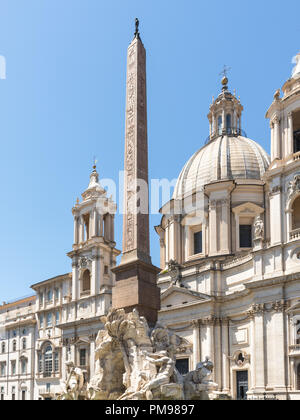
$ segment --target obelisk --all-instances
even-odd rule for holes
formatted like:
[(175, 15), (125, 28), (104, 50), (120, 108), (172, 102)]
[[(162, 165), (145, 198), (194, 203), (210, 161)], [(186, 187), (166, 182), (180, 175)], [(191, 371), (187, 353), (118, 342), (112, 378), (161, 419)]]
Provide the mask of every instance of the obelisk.
[(126, 115), (125, 132), (124, 187), (123, 252), (120, 265), (112, 270), (116, 275), (116, 284), (113, 288), (112, 295), (112, 305), (114, 309), (124, 308), (127, 313), (136, 308), (141, 316), (145, 317), (152, 326), (157, 320), (157, 313), (160, 308), (160, 291), (156, 283), (156, 275), (160, 270), (151, 264), (149, 233), (148, 149), (147, 128), (146, 68), (146, 52), (140, 37), (138, 19), (136, 19), (136, 28), (133, 40), (128, 48), (127, 63)]

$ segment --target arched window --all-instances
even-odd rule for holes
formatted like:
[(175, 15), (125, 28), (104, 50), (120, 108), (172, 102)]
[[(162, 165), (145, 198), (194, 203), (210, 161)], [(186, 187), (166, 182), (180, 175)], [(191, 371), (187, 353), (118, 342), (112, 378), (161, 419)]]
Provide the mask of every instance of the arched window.
[(226, 119), (226, 129), (228, 134), (230, 134), (232, 129), (232, 125), (231, 120), (232, 122), (231, 115), (232, 114), (227, 114)]
[(218, 119), (218, 134), (222, 134), (222, 116), (219, 116)]
[(85, 270), (83, 274), (82, 281), (82, 292), (84, 292), (85, 293), (90, 291), (90, 272), (89, 270)]
[(1, 350), (2, 354), (5, 353), (5, 343), (3, 342), (1, 346)]
[(13, 340), (12, 346), (12, 350), (14, 353), (17, 349), (17, 345), (16, 340)]
[(52, 375), (53, 361), (53, 354), (51, 345), (49, 345), (45, 348), (44, 357), (44, 377), (49, 377)]
[(297, 369), (297, 390), (300, 390), (300, 364), (299, 362)]
[(295, 199), (295, 200), (292, 207), (293, 212), (292, 215), (292, 228), (293, 230), (300, 229), (300, 196)]

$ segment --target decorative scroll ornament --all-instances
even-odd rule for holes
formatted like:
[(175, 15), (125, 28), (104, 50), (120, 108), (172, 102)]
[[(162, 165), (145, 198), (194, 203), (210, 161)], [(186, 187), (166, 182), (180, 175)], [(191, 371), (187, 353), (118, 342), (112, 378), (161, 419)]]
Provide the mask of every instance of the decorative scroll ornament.
[(79, 267), (81, 268), (85, 268), (89, 266), (92, 262), (92, 260), (90, 258), (86, 257), (81, 257), (79, 260)]

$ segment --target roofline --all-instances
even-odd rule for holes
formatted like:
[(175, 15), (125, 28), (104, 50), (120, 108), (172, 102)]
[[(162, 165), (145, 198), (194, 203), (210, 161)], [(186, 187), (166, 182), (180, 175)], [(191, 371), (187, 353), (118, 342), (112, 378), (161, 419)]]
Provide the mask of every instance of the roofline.
[(10, 303), (4, 304), (0, 306), (0, 310), (6, 309), (9, 308), (20, 305), (21, 304), (33, 301), (37, 300), (36, 299), (36, 295), (33, 295), (26, 298), (22, 298)]
[(72, 273), (67, 273), (65, 274), (56, 276), (46, 280), (42, 281), (38, 283), (36, 283), (30, 286), (33, 290), (36, 290), (34, 289), (43, 285), (51, 282), (55, 280), (56, 281), (61, 281), (65, 279), (67, 277), (71, 277), (72, 275)]

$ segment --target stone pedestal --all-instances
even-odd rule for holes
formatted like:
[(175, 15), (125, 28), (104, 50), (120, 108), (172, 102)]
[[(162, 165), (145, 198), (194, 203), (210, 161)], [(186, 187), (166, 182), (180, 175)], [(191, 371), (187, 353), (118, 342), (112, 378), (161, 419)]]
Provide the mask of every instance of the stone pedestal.
[(140, 260), (136, 260), (125, 264), (120, 265), (112, 270), (116, 276), (116, 284), (112, 290), (112, 307), (115, 309), (124, 309), (126, 313), (132, 312), (134, 308), (138, 310), (139, 314), (147, 319), (149, 325), (154, 326), (157, 320), (157, 313), (160, 308), (160, 290), (156, 283), (156, 277), (160, 270), (151, 264), (148, 264)]

